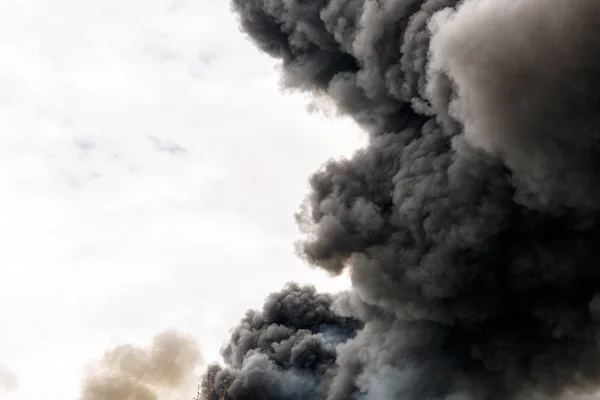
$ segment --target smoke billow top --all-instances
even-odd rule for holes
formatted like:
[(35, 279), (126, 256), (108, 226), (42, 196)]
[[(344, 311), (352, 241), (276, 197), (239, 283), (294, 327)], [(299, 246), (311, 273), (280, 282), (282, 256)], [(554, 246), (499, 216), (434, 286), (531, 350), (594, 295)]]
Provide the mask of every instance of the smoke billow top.
[(91, 365), (84, 379), (81, 400), (159, 400), (161, 395), (167, 395), (185, 386), (192, 375), (200, 359), (200, 354), (197, 344), (194, 340), (176, 332), (168, 331), (156, 336), (149, 348), (142, 348), (131, 345), (121, 345), (106, 353), (100, 361)]
[(311, 177), (311, 191), (297, 220), (307, 236), (299, 247), (306, 261), (335, 275), (347, 269), (352, 279), (352, 290), (338, 295), (317, 294), (312, 288), (292, 284), (269, 297), (262, 311), (250, 311), (236, 328), (223, 352), (225, 367), (211, 366), (203, 378), (203, 395), (208, 400), (290, 399), (345, 400), (473, 400), (552, 399), (594, 392), (600, 381), (600, 118), (600, 2), (590, 0), (232, 0), (242, 28), (260, 49), (283, 62), (283, 85), (334, 101), (340, 113), (354, 118), (369, 135), (369, 144), (349, 159), (327, 163)]

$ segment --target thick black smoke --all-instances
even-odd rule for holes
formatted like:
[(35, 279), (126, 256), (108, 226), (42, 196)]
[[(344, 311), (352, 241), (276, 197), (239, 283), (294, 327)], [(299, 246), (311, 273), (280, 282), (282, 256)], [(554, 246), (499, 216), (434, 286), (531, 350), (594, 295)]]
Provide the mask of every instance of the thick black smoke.
[(298, 219), (307, 236), (300, 249), (307, 262), (336, 274), (349, 269), (354, 290), (334, 298), (292, 285), (269, 299), (263, 313), (250, 313), (236, 330), (224, 354), (226, 368), (212, 368), (205, 377), (204, 396), (209, 399), (438, 400), (491, 400), (553, 398), (596, 390), (600, 379), (600, 122), (600, 1), (586, 0), (232, 0), (243, 29), (259, 48), (282, 61), (284, 85), (332, 99), (341, 113), (351, 115), (370, 135), (369, 145), (348, 160), (329, 162), (311, 178), (312, 190)]
[(292, 399), (299, 400), (325, 397), (331, 380), (334, 376), (336, 356), (336, 346), (354, 336), (361, 324), (355, 319), (338, 316), (332, 310), (333, 296), (328, 294), (318, 294), (313, 287), (302, 287), (291, 282), (280, 292), (271, 294), (265, 303), (261, 312), (249, 311), (238, 327), (233, 332), (230, 343), (222, 352), (229, 369), (223, 370), (215, 366), (211, 367), (204, 377), (203, 388), (207, 398), (213, 400), (223, 398), (266, 399)]

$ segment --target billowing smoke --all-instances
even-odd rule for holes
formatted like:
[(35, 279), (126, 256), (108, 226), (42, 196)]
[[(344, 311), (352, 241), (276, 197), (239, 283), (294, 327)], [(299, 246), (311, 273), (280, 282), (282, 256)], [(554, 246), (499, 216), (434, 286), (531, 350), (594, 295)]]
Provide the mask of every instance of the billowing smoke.
[(558, 398), (595, 391), (600, 381), (600, 184), (600, 35), (600, 1), (590, 0), (232, 0), (243, 30), (259, 48), (283, 62), (283, 85), (333, 100), (340, 113), (352, 116), (369, 134), (369, 144), (349, 159), (327, 163), (311, 177), (311, 191), (297, 219), (306, 236), (299, 249), (306, 261), (333, 274), (349, 271), (353, 290), (334, 296), (316, 294), (313, 289), (292, 285), (269, 297), (262, 312), (248, 312), (223, 350), (225, 367), (212, 366), (204, 377), (203, 394), (206, 399), (441, 400), (493, 400)]
[(90, 366), (83, 383), (81, 400), (158, 400), (162, 394), (167, 395), (184, 387), (193, 376), (194, 371), (200, 360), (200, 353), (196, 342), (191, 338), (173, 331), (166, 331), (156, 336), (149, 348), (142, 348), (131, 345), (121, 345), (106, 353), (100, 361)]
[(528, 191), (528, 206), (538, 205), (546, 210), (568, 207), (579, 209), (597, 209), (600, 205), (600, 190), (597, 185), (600, 169), (598, 150), (600, 142), (600, 119), (597, 114), (600, 97), (600, 40), (598, 36), (599, 6), (593, 1), (577, 0), (477, 1), (469, 0), (455, 13), (443, 12), (433, 22), (435, 34), (431, 46), (433, 63), (447, 73), (455, 84), (458, 95), (449, 108), (453, 116), (464, 124), (464, 136), (477, 147), (500, 156), (516, 175), (518, 189)]
[(211, 400), (216, 400), (222, 397), (237, 399), (304, 399), (323, 398), (328, 391), (329, 379), (336, 367), (336, 346), (355, 336), (356, 331), (361, 325), (357, 320), (336, 315), (331, 309), (334, 297), (328, 294), (317, 293), (313, 287), (290, 283), (282, 291), (269, 295), (261, 311), (248, 311), (238, 327), (233, 331), (230, 343), (224, 348), (222, 352), (229, 369), (222, 370), (219, 366), (212, 366), (205, 375), (202, 384), (205, 395)]

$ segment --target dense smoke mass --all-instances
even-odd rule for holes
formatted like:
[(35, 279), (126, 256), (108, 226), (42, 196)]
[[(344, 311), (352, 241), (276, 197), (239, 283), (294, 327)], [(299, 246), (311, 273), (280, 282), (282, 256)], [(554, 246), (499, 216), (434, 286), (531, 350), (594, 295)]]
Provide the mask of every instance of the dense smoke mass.
[(189, 379), (200, 360), (200, 354), (197, 343), (192, 339), (175, 331), (167, 331), (155, 336), (150, 348), (142, 348), (131, 345), (121, 345), (107, 352), (101, 360), (91, 365), (83, 381), (81, 400), (158, 400), (161, 394), (168, 393), (181, 388), (187, 384)]
[(333, 100), (341, 114), (352, 116), (369, 135), (369, 144), (349, 159), (327, 163), (311, 177), (311, 190), (297, 219), (306, 236), (299, 249), (308, 263), (336, 274), (349, 270), (353, 290), (333, 296), (317, 294), (313, 289), (292, 285), (269, 297), (262, 312), (248, 312), (223, 350), (225, 367), (212, 366), (204, 376), (203, 393), (205, 399), (456, 400), (556, 399), (592, 393), (600, 384), (600, 256), (600, 115), (595, 111), (600, 105), (600, 1), (586, 0), (232, 0), (243, 30), (261, 50), (283, 62), (283, 85)]

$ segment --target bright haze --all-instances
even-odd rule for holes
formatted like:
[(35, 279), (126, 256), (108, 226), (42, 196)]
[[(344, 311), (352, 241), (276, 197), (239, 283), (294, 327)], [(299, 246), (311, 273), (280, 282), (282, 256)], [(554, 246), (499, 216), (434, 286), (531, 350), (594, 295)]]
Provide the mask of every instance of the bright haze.
[(275, 61), (260, 53), (241, 34), (226, 1), (144, 0), (7, 0), (0, 2), (0, 189), (0, 322), (0, 399), (5, 400), (73, 400), (97, 395), (81, 382), (91, 362), (101, 362), (123, 344), (150, 352), (154, 336), (172, 328), (187, 333), (199, 342), (204, 361), (217, 361), (220, 345), (248, 307), (259, 307), (268, 293), (279, 289), (289, 280), (315, 283), (321, 291), (346, 287), (346, 279), (333, 281), (323, 272), (307, 269), (293, 253), (297, 230), (293, 215), (307, 190), (309, 174), (328, 158), (348, 154), (363, 141), (353, 121), (308, 113), (309, 97), (280, 92)]

